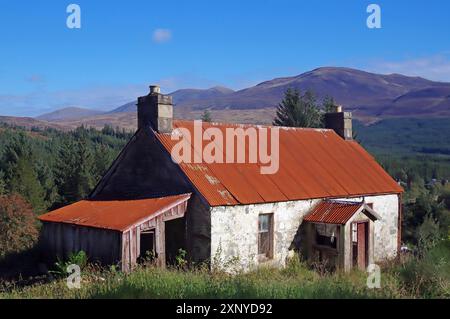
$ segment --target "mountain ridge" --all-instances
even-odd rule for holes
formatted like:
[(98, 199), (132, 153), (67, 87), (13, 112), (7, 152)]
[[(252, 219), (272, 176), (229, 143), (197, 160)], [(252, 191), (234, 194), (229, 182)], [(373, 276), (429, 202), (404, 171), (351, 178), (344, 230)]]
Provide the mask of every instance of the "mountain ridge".
[[(319, 100), (328, 95), (334, 97), (337, 103), (343, 105), (345, 109), (354, 112), (355, 117), (364, 117), (379, 118), (395, 116), (450, 116), (450, 83), (433, 81), (421, 77), (398, 74), (380, 74), (344, 67), (322, 67), (294, 76), (280, 77), (265, 81), (254, 86), (235, 91), (225, 87), (215, 87), (207, 89), (181, 89), (171, 93), (174, 103), (175, 114), (187, 118), (197, 117), (205, 108), (220, 114), (230, 110), (243, 111), (274, 110), (282, 99), (285, 92), (289, 87), (303, 91), (312, 90)], [(136, 113), (136, 101), (132, 101), (108, 112), (91, 116), (86, 116), (86, 119), (99, 117), (106, 118), (106, 115), (113, 117), (122, 113)], [(73, 116), (66, 118), (61, 118), (60, 121), (73, 120)], [(265, 117), (272, 112), (264, 111)]]
[(100, 111), (78, 107), (68, 107), (60, 109), (48, 113), (42, 114), (34, 119), (41, 120), (52, 122), (61, 120), (74, 119), (78, 119), (86, 117), (98, 115), (104, 112)]
[[(226, 87), (220, 86), (216, 86), (208, 89), (195, 89), (191, 88), (187, 89), (182, 89), (175, 91), (169, 94), (173, 97), (174, 104), (177, 105), (186, 101), (195, 101), (193, 100), (201, 101), (205, 99), (213, 99), (233, 93), (235, 91)], [(136, 112), (136, 102), (133, 101), (125, 104), (107, 113)]]

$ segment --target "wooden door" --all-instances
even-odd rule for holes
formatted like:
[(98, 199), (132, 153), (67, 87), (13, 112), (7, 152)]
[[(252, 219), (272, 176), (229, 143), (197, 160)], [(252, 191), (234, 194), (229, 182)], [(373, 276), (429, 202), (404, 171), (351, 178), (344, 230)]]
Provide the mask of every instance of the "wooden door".
[(357, 226), (357, 264), (359, 269), (364, 270), (365, 270), (367, 266), (368, 254), (368, 225), (367, 221), (362, 223), (358, 223)]

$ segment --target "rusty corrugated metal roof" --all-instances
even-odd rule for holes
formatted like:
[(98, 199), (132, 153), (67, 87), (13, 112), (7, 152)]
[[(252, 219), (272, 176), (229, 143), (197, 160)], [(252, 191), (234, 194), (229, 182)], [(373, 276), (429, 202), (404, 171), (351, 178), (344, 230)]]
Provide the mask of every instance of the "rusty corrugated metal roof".
[[(401, 193), (403, 190), (384, 170), (358, 143), (351, 141), (345, 141), (332, 130), (320, 129), (290, 128), (280, 128), (279, 135), (280, 139), (279, 166), (278, 173), (271, 175), (264, 175), (260, 173), (261, 163), (222, 163), (209, 163), (203, 162), (193, 164), (181, 163), (180, 167), (192, 183), (208, 202), (212, 206), (262, 203), (320, 198), (333, 198), (395, 193)], [(175, 135), (183, 134), (180, 129), (187, 129), (194, 137), (194, 121), (174, 121), (174, 131), (170, 134), (162, 134), (154, 133), (169, 153), (179, 141), (171, 139)], [(209, 128), (217, 128), (225, 135), (226, 129), (239, 127), (246, 128), (252, 125), (203, 123), (203, 132)], [(223, 145), (213, 140), (218, 149), (226, 149), (225, 140)], [(194, 146), (194, 142), (190, 141), (192, 153), (198, 152)], [(204, 147), (211, 141), (202, 141)], [(248, 160), (248, 145), (245, 152)], [(265, 127), (269, 132), (273, 127)], [(263, 126), (252, 126), (256, 128)]]
[(92, 201), (84, 200), (40, 216), (39, 219), (44, 222), (53, 222), (64, 223), (82, 226), (123, 231), (142, 220), (152, 216), (166, 211), (178, 205), (184, 204), (190, 197), (190, 194), (178, 195), (158, 198), (137, 200), (115, 201)]
[(354, 214), (360, 210), (364, 203), (350, 202), (326, 201), (322, 201), (314, 208), (312, 212), (305, 216), (304, 221), (316, 223), (337, 224), (346, 224)]

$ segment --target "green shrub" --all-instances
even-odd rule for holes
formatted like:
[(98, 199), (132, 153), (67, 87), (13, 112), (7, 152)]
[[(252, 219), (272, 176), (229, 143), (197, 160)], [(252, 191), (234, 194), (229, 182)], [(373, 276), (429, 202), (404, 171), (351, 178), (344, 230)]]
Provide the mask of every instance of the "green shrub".
[(417, 231), (418, 233), (418, 244), (419, 254), (421, 255), (425, 254), (429, 251), (438, 243), (441, 238), (439, 223), (430, 215), (427, 215), (424, 219), (423, 223), (420, 226)]
[(71, 253), (67, 259), (68, 260), (62, 260), (58, 258), (58, 260), (55, 264), (55, 270), (49, 272), (58, 276), (64, 276), (69, 275), (69, 273), (67, 269), (70, 265), (77, 265), (81, 268), (79, 269), (83, 269), (87, 266), (88, 262), (88, 259), (87, 254), (83, 251), (82, 251), (75, 253)]
[(177, 256), (175, 258), (176, 262), (176, 266), (180, 269), (185, 269), (188, 263), (186, 258), (187, 256), (187, 251), (179, 248)]
[(400, 283), (403, 289), (409, 294), (418, 298), (435, 298), (442, 297), (446, 298), (450, 297), (450, 240), (442, 240), (429, 250), (425, 252), (418, 258), (410, 257), (400, 265), (398, 271)]

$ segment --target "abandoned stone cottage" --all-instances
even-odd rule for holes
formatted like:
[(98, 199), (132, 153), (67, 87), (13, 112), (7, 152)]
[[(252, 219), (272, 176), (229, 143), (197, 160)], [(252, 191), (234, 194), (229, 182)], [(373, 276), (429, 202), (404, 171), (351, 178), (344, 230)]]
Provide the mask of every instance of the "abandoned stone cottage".
[[(152, 86), (149, 95), (138, 98), (138, 130), (87, 199), (40, 216), (42, 223), (41, 244), (48, 257), (65, 257), (72, 252), (85, 251), (91, 260), (108, 264), (119, 263), (124, 271), (129, 271), (147, 252), (153, 252), (157, 262), (162, 267), (172, 262), (180, 249), (184, 249), (190, 261), (214, 261), (213, 266), (225, 265), (231, 260), (240, 268), (248, 270), (259, 265), (283, 266), (290, 255), (299, 251), (309, 260), (327, 261), (330, 265), (348, 270), (355, 266), (364, 269), (370, 264), (385, 259), (394, 258), (398, 252), (401, 233), (401, 195), (403, 190), (357, 142), (352, 140), (352, 115), (339, 109), (326, 115), (327, 129), (280, 128), (279, 133), (279, 170), (273, 174), (260, 174), (260, 163), (211, 163), (203, 161), (192, 163), (174, 163), (171, 153), (177, 142), (174, 136), (195, 131), (193, 121), (173, 121), (172, 97), (161, 94), (158, 87)], [(249, 128), (253, 126), (243, 125), (207, 123), (202, 128), (215, 128), (221, 131), (231, 127)], [(195, 153), (194, 141), (188, 147)], [(225, 144), (216, 149), (226, 149)]]

